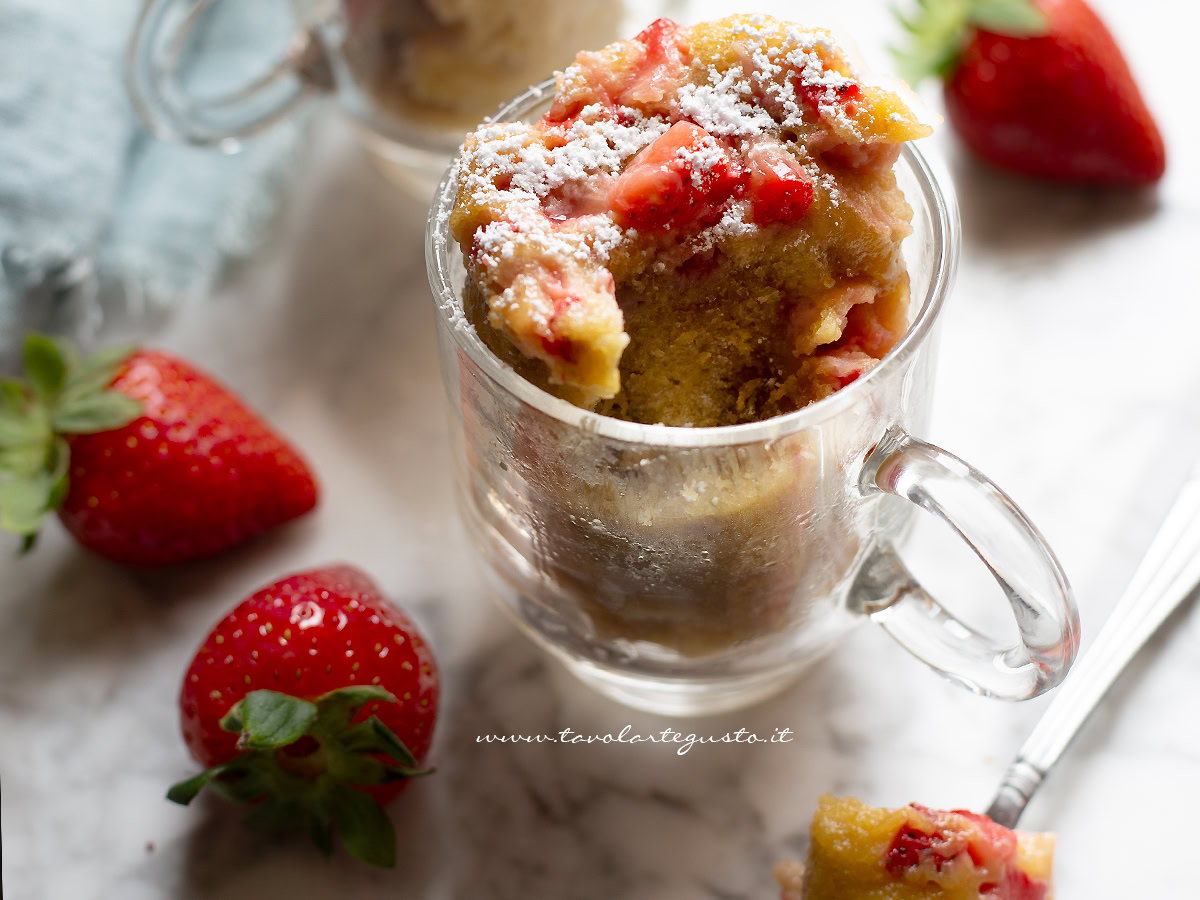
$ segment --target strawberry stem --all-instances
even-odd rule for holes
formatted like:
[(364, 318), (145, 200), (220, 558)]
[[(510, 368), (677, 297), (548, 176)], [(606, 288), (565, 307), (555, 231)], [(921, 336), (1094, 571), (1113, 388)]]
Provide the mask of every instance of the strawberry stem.
[(901, 77), (915, 85), (931, 76), (946, 77), (954, 70), (964, 46), (975, 28), (1016, 37), (1034, 37), (1047, 33), (1050, 21), (1034, 0), (916, 0), (917, 8), (910, 16), (895, 9), (896, 17), (909, 36), (905, 46), (891, 49)]
[(232, 760), (211, 768), (169, 788), (167, 799), (186, 806), (208, 786), (235, 804), (254, 804), (245, 821), (253, 827), (279, 830), (305, 826), (317, 847), (327, 854), (332, 852), (334, 835), (353, 856), (373, 866), (390, 867), (395, 864), (395, 837), (391, 821), (371, 795), (359, 789), (425, 774), (403, 742), (376, 715), (352, 726), (351, 722), (366, 703), (397, 701), (393, 695), (377, 686), (354, 686), (328, 692), (312, 702), (270, 690), (253, 691), (232, 707), (219, 724), (225, 730), (239, 735), (238, 747), (245, 751)]
[(110, 388), (120, 369), (133, 350), (127, 347), (103, 351), (79, 364), (71, 347), (42, 334), (29, 334), (24, 345), (26, 380), (6, 379), (0, 382), (0, 528), (21, 536), (23, 552), (31, 549), (46, 517), (60, 506), (67, 495), (70, 449), (62, 435), (99, 432), (119, 428), (137, 419), (143, 413), (140, 403)]

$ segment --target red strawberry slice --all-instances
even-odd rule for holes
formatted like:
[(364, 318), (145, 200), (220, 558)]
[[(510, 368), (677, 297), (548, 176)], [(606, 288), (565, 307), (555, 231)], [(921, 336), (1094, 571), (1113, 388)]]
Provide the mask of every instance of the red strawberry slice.
[(350, 566), (336, 566), (293, 575), (255, 593), (225, 616), (200, 647), (185, 676), (179, 700), (184, 741), (206, 771), (173, 787), (167, 797), (186, 806), (208, 785), (233, 801), (251, 804), (250, 820), (267, 826), (306, 827), (322, 850), (331, 851), (335, 832), (353, 855), (369, 863), (387, 866), (395, 861), (395, 841), (391, 823), (380, 807), (394, 799), (421, 767), (430, 747), (438, 706), (438, 675), (434, 659), (417, 627), (398, 609), (388, 604), (368, 576)]
[(837, 378), (837, 389), (840, 390), (855, 382), (862, 376), (864, 369), (860, 368)]
[[(984, 837), (987, 845), (986, 849), (988, 857), (1007, 859), (1015, 856), (1017, 849), (1017, 841), (1016, 834), (1011, 830), (996, 823), (988, 817), (968, 810), (953, 810), (951, 814), (961, 816), (975, 823)], [(978, 850), (972, 846), (972, 856), (978, 865), (980, 860), (977, 856)]]
[(927, 859), (932, 859), (939, 871), (949, 859), (933, 849), (936, 845), (944, 843), (944, 838), (936, 833), (926, 833), (910, 825), (905, 825), (895, 835), (887, 851), (885, 858), (885, 866), (890, 873), (914, 868)]
[(546, 353), (559, 358), (569, 363), (575, 362), (579, 354), (579, 347), (575, 341), (558, 333), (557, 324), (562, 315), (580, 300), (579, 296), (567, 288), (560, 277), (548, 277), (542, 282), (553, 304), (553, 311), (546, 325), (546, 333), (538, 336)]
[(791, 223), (804, 219), (814, 201), (814, 187), (812, 181), (794, 157), (780, 146), (756, 148), (749, 155), (749, 190), (753, 221), (758, 224)]
[(795, 79), (795, 89), (797, 94), (807, 107), (817, 111), (821, 105), (832, 105), (845, 107), (848, 115), (855, 115), (853, 102), (863, 94), (860, 84), (847, 80), (839, 80), (834, 84), (806, 81), (802, 75), (797, 75)]
[(1025, 872), (1011, 865), (1006, 870), (1002, 881), (998, 884), (985, 884), (980, 886), (980, 895), (990, 900), (1045, 900), (1049, 889), (1046, 882), (1032, 878)]
[(620, 92), (620, 99), (625, 105), (636, 106), (655, 103), (662, 100), (670, 90), (680, 82), (689, 61), (690, 54), (680, 35), (680, 26), (668, 18), (658, 18), (633, 38), (645, 48), (645, 53), (637, 65), (628, 83)]
[(14, 427), (0, 430), (0, 472), (9, 478), (0, 497), (2, 524), (31, 543), (44, 519), (57, 508), (64, 525), (83, 546), (120, 563), (143, 566), (177, 563), (211, 556), (313, 509), (318, 491), (308, 466), (295, 450), (223, 386), (187, 362), (161, 352), (117, 350), (75, 364), (68, 349), (43, 336), (32, 335), (25, 345), (30, 385), (11, 383), (3, 398), (0, 416), (12, 422)]
[(608, 202), (619, 224), (632, 228), (648, 230), (682, 228), (714, 221), (722, 205), (739, 190), (743, 175), (722, 145), (703, 129), (691, 122), (680, 121), (636, 156), (610, 189)]
[[(923, 814), (935, 827), (931, 833), (907, 824), (898, 830), (885, 856), (885, 868), (894, 873), (909, 870), (928, 860), (932, 861), (939, 872), (953, 857), (945, 855), (938, 848), (965, 834), (967, 838), (966, 854), (973, 865), (980, 868), (997, 864), (1002, 865), (1004, 873), (999, 883), (986, 883), (980, 886), (980, 894), (994, 900), (1044, 900), (1048, 887), (1045, 882), (1032, 878), (1016, 866), (1017, 840), (1015, 833), (997, 824), (987, 817), (967, 810), (954, 810), (948, 813), (934, 810), (912, 803), (912, 808)], [(947, 819), (950, 815), (964, 818), (978, 826), (978, 832), (956, 828)]]
[(623, 107), (635, 107), (644, 113), (669, 113), (670, 96), (685, 81), (692, 54), (679, 25), (669, 19), (661, 18), (654, 21), (627, 44), (636, 53), (615, 67), (609, 53), (585, 51), (577, 54), (573, 68), (581, 78), (565, 99), (560, 93), (542, 120), (548, 125), (569, 120), (586, 105), (596, 103), (612, 108), (619, 118)]
[(645, 47), (646, 55), (643, 59), (643, 67), (649, 67), (661, 64), (665, 60), (677, 58), (681, 53), (679, 32), (681, 27), (670, 18), (660, 17), (654, 21), (633, 38)]

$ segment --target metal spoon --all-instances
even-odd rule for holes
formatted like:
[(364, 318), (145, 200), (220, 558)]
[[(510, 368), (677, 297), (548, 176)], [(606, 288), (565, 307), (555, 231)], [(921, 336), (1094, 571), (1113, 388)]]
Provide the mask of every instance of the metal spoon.
[(1088, 653), (1077, 663), (1010, 766), (986, 815), (1008, 829), (1015, 827), (1030, 798), (1113, 683), (1169, 615), (1194, 595), (1200, 585), (1200, 465), (1191, 473), (1135, 575)]

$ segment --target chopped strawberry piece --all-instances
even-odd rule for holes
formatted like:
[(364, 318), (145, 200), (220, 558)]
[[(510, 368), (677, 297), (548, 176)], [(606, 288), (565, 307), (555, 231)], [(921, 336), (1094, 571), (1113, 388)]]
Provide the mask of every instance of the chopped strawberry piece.
[(676, 123), (665, 133), (644, 149), (634, 158), (627, 170), (639, 165), (674, 164), (683, 158), (679, 156), (679, 150), (694, 151), (704, 147), (720, 148), (718, 144), (703, 128), (689, 121), (681, 121)]
[[(953, 810), (952, 814), (961, 816), (975, 823), (989, 843), (990, 857), (995, 858), (1011, 858), (1015, 855), (1017, 847), (1017, 839), (1014, 832), (996, 823), (986, 816), (967, 810)], [(976, 852), (972, 846), (972, 858), (975, 858)]]
[(663, 135), (637, 155), (618, 179), (609, 194), (609, 204), (620, 225), (639, 229), (656, 229), (682, 227), (713, 222), (721, 206), (740, 189), (742, 180), (740, 171), (721, 144), (699, 126), (686, 121), (676, 123)]
[(1046, 882), (1031, 877), (1014, 864), (1018, 841), (1012, 831), (997, 824), (987, 817), (965, 810), (955, 810), (948, 813), (938, 812), (913, 803), (913, 808), (935, 823), (944, 822), (946, 816), (958, 816), (966, 819), (978, 826), (979, 832), (963, 832), (952, 828), (947, 832), (936, 825), (933, 833), (927, 833), (909, 824), (904, 825), (895, 835), (885, 857), (885, 867), (892, 873), (914, 868), (931, 859), (939, 872), (950, 859), (963, 851), (948, 856), (941, 850), (958, 834), (969, 837), (965, 851), (974, 866), (981, 868), (999, 862), (1004, 864), (1003, 876), (998, 883), (986, 883), (980, 886), (980, 894), (992, 900), (1045, 900), (1048, 887)]
[(814, 200), (814, 189), (812, 181), (792, 155), (781, 148), (765, 148), (750, 155), (749, 186), (752, 208), (753, 221), (760, 224), (797, 222), (806, 216)]
[(555, 321), (569, 308), (580, 301), (579, 296), (567, 290), (560, 279), (547, 284), (547, 288), (553, 301), (553, 312), (550, 322), (550, 327), (553, 328)]
[(670, 88), (680, 82), (690, 56), (687, 46), (680, 37), (680, 26), (668, 18), (658, 18), (633, 39), (645, 47), (645, 54), (637, 65), (630, 81), (621, 93), (621, 100), (627, 104), (653, 103), (663, 99)]
[(907, 824), (896, 833), (885, 857), (885, 865), (889, 872), (894, 873), (901, 870), (914, 868), (927, 858), (932, 858), (939, 871), (947, 859), (932, 848), (943, 841), (939, 835), (925, 833)]
[(1047, 882), (1032, 878), (1025, 872), (1011, 865), (1006, 871), (1001, 883), (981, 885), (980, 894), (992, 900), (1045, 900), (1048, 890)]
[(654, 54), (661, 58), (666, 54), (668, 46), (674, 44), (680, 26), (671, 19), (664, 17), (659, 17), (635, 36), (634, 39), (645, 46), (649, 54)]
[(575, 363), (580, 356), (581, 346), (576, 340), (562, 333), (564, 329), (560, 320), (570, 308), (581, 302), (580, 294), (568, 286), (558, 274), (545, 272), (541, 280), (541, 284), (551, 305), (550, 315), (537, 330), (537, 339), (546, 354), (569, 363)]
[(837, 378), (837, 389), (840, 390), (845, 387), (854, 382), (864, 373), (861, 369)]
[(546, 137), (548, 147), (552, 148), (564, 145), (569, 141), (569, 133), (579, 118), (579, 108), (561, 109), (556, 106), (546, 113), (539, 122)]
[(561, 337), (548, 338), (544, 336), (539, 336), (539, 340), (543, 349), (547, 355), (559, 358), (568, 363), (575, 362), (578, 356), (578, 345), (569, 338)]
[(577, 357), (579, 348), (573, 340), (558, 334), (556, 324), (565, 311), (580, 300), (577, 294), (567, 292), (561, 282), (549, 282), (547, 286), (553, 302), (553, 312), (546, 327), (549, 334), (539, 335), (539, 339), (546, 353), (572, 363)]
[(611, 52), (579, 52), (567, 81), (571, 84), (564, 94), (561, 85), (553, 104), (542, 121), (547, 125), (568, 120), (586, 106), (597, 104), (618, 112), (623, 108), (632, 107), (645, 114), (669, 114), (673, 95), (685, 81), (691, 61), (691, 50), (686, 38), (686, 31), (669, 19), (661, 18), (652, 23), (632, 40), (623, 43), (623, 52), (615, 65)]
[[(795, 80), (795, 89), (797, 94), (808, 107), (815, 110), (820, 106), (833, 104), (846, 105), (862, 96), (862, 88), (856, 83), (848, 81), (833, 86), (805, 81), (800, 75)], [(851, 115), (854, 108), (850, 107)]]

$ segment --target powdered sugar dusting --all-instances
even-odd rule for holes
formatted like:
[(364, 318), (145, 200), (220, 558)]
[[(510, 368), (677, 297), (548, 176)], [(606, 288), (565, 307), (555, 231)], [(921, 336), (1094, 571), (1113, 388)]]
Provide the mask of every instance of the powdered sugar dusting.
[(566, 144), (550, 149), (538, 144), (522, 147), (510, 187), (542, 197), (569, 183), (583, 181), (591, 177), (618, 173), (624, 161), (649, 144), (668, 129), (669, 123), (660, 117), (647, 118), (638, 111), (625, 107), (618, 110), (615, 117), (598, 105), (584, 108), (565, 134)]
[(820, 117), (848, 136), (859, 136), (855, 123), (839, 100), (839, 88), (856, 83), (854, 79), (825, 66), (824, 58), (841, 55), (827, 33), (787, 25), (780, 43), (775, 26), (760, 17), (752, 17), (749, 21), (734, 23), (731, 30), (743, 38), (745, 45), (744, 52), (753, 64), (745, 79), (773, 111), (782, 129), (793, 129), (804, 125), (805, 99), (796, 92), (799, 86), (809, 101), (816, 100)]
[(705, 181), (706, 173), (714, 167), (724, 163), (728, 158), (723, 148), (712, 137), (707, 137), (695, 147), (681, 147), (676, 152), (677, 157), (685, 162), (691, 173), (691, 180), (694, 187), (701, 188)]
[(680, 89), (678, 99), (680, 113), (711, 133), (725, 137), (746, 137), (762, 134), (776, 124), (767, 112), (746, 98), (753, 90), (743, 75), (741, 67), (734, 67), (723, 73), (714, 67), (708, 70), (708, 84), (689, 84)]
[(727, 208), (718, 222), (702, 231), (689, 242), (688, 249), (693, 255), (706, 253), (728, 238), (753, 234), (759, 227), (745, 219), (749, 207), (744, 203), (736, 203)]
[(515, 257), (519, 245), (526, 251), (540, 252), (562, 259), (573, 259), (583, 264), (593, 259), (604, 260), (624, 237), (622, 230), (606, 215), (584, 216), (575, 228), (563, 229), (543, 214), (536, 200), (527, 200), (508, 204), (505, 217), (492, 220), (476, 232), (473, 242), (478, 260), (483, 266), (494, 267)]
[[(485, 124), (468, 139), (458, 162), (461, 206), (463, 196), (484, 220), (476, 227), (469, 250), (476, 264), (493, 269), (525, 253), (593, 265), (606, 265), (619, 246), (639, 239), (635, 229), (622, 226), (607, 205), (608, 192), (633, 157), (668, 131), (674, 122), (688, 119), (709, 133), (703, 140), (675, 150), (697, 191), (703, 189), (709, 173), (733, 159), (736, 172), (753, 148), (765, 141), (784, 143), (817, 189), (836, 208), (841, 202), (837, 180), (818, 160), (822, 147), (865, 140), (855, 119), (850, 86), (859, 84), (840, 62), (844, 58), (827, 33), (788, 25), (766, 17), (745, 16), (726, 20), (734, 45), (715, 54), (713, 66), (695, 59), (666, 94), (674, 98), (669, 111), (656, 106), (654, 114), (620, 102), (620, 90), (608, 84), (589, 93), (590, 68), (574, 64), (560, 77), (586, 105), (575, 111), (563, 100), (564, 121)], [(736, 191), (717, 212), (721, 218), (688, 237), (680, 244), (701, 253), (731, 237), (750, 234), (758, 227), (750, 219), (748, 200)]]
[(467, 144), (458, 162), (458, 175), (464, 190), (479, 204), (505, 207), (505, 217), (488, 223), (475, 237), (482, 264), (490, 266), (511, 255), (517, 242), (522, 240), (544, 251), (577, 258), (605, 260), (625, 236), (610, 215), (597, 213), (578, 217), (569, 229), (557, 225), (546, 217), (541, 202), (559, 190), (579, 196), (596, 192), (606, 179), (617, 175), (626, 161), (665, 132), (671, 124), (662, 117), (649, 117), (630, 107), (607, 108), (595, 103), (581, 110), (574, 121), (562, 128), (561, 142), (544, 143), (531, 125), (501, 123), (482, 126)]

